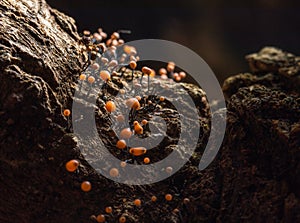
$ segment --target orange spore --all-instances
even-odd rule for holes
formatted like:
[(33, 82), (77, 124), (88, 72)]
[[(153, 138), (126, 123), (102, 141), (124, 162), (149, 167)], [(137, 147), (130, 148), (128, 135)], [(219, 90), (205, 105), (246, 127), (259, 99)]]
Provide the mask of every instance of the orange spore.
[(82, 191), (87, 192), (91, 190), (91, 183), (88, 181), (84, 181), (83, 183), (82, 181), (81, 187)]
[(116, 110), (116, 106), (114, 102), (112, 101), (107, 101), (105, 106), (107, 111), (110, 112), (110, 113), (115, 111)]
[(78, 169), (79, 163), (80, 165), (79, 161), (75, 160), (71, 160), (67, 162), (65, 166), (67, 170), (67, 171), (72, 172), (74, 172)]
[(124, 128), (120, 133), (120, 138), (125, 139), (129, 139), (132, 135), (132, 130), (131, 132), (130, 128)]
[(116, 145), (117, 148), (121, 149), (125, 149), (126, 147), (126, 141), (121, 139), (120, 141), (119, 139)]
[(132, 155), (136, 156), (140, 156), (145, 154), (147, 151), (148, 150), (144, 147), (134, 147), (129, 150), (129, 151)]
[(71, 112), (69, 109), (65, 109), (63, 112), (63, 115), (67, 117), (70, 116)]

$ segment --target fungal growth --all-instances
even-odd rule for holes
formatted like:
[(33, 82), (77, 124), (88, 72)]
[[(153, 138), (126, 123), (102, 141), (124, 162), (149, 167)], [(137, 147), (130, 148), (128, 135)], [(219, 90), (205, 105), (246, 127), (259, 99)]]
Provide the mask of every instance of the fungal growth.
[(71, 172), (75, 172), (78, 168), (79, 164), (79, 161), (75, 160), (71, 160), (66, 163), (66, 167), (67, 171)]
[[(84, 31), (80, 41), (82, 52), (86, 57), (86, 61), (79, 75), (77, 88), (82, 98), (86, 98), (87, 101), (96, 99), (97, 110), (95, 110), (96, 118), (97, 130), (102, 129), (101, 131), (110, 131), (109, 135), (113, 137), (113, 141), (108, 142), (106, 138), (101, 138), (101, 134), (99, 131), (100, 139), (104, 142), (110, 153), (120, 160), (119, 166), (109, 166), (103, 171), (107, 171), (112, 180), (120, 177), (128, 167), (128, 165), (144, 165), (148, 167), (157, 162), (164, 157), (176, 149), (170, 146), (165, 142), (176, 139), (178, 133), (173, 131), (181, 125), (173, 120), (179, 119), (177, 112), (170, 114), (170, 109), (174, 109), (171, 102), (168, 99), (168, 94), (164, 95), (159, 94), (155, 91), (158, 89), (168, 90), (167, 86), (173, 86), (175, 82), (179, 82), (186, 77), (186, 73), (178, 68), (174, 62), (169, 62), (163, 67), (156, 71), (149, 66), (141, 66), (139, 60), (138, 52), (134, 47), (126, 44), (121, 37), (122, 31), (114, 32), (109, 37), (101, 28), (97, 32), (93, 34), (89, 31)], [(132, 205), (136, 208), (142, 209), (145, 206), (153, 205), (154, 203), (174, 208), (173, 203), (174, 197), (162, 191), (159, 194), (148, 197), (145, 193), (144, 197), (135, 199), (128, 205)], [(108, 206), (104, 209), (104, 213), (93, 214), (93, 218), (97, 222), (113, 222), (117, 220), (121, 223), (128, 222), (127, 215), (128, 209), (118, 207), (114, 212), (112, 206)], [(150, 137), (156, 138), (155, 134), (160, 135), (165, 146), (153, 145), (156, 151), (153, 152), (143, 144), (141, 140), (146, 140)], [(78, 174), (79, 161), (75, 160), (70, 160), (65, 165), (68, 172)], [(93, 189), (90, 181), (83, 181), (81, 184), (81, 191), (93, 193)], [(167, 173), (169, 176), (173, 174), (173, 168), (170, 166), (166, 166), (161, 169), (162, 173)], [(160, 126), (168, 119), (167, 125), (172, 126), (166, 130)], [(70, 109), (65, 109), (63, 115), (68, 118), (71, 114)], [(152, 118), (158, 115), (163, 121), (157, 122)], [(165, 154), (157, 157), (156, 153)], [(120, 217), (112, 219), (115, 215)], [(177, 95), (169, 95), (174, 98)], [(109, 121), (110, 126), (106, 125)], [(158, 203), (159, 200), (164, 202)], [(186, 199), (183, 203), (187, 203)]]

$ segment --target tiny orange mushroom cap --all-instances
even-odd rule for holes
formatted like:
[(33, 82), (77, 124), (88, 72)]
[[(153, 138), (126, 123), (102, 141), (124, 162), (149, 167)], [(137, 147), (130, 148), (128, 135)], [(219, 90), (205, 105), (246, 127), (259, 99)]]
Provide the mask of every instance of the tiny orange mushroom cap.
[(133, 125), (134, 123), (134, 130), (136, 134), (143, 134), (143, 127), (136, 121), (134, 121)]
[(151, 199), (152, 202), (156, 202), (157, 201), (157, 197), (156, 196), (152, 196)]
[(131, 55), (129, 59), (131, 60), (129, 61), (137, 61), (136, 57), (133, 55)]
[(90, 84), (93, 84), (95, 82), (95, 78), (93, 76), (89, 76), (88, 79), (87, 79)]
[(86, 80), (86, 75), (85, 74), (81, 74), (79, 77), (80, 80), (82, 81)]
[(67, 162), (65, 166), (67, 170), (67, 171), (72, 172), (76, 171), (77, 170), (79, 165), (79, 161), (75, 160), (71, 160)]
[(116, 118), (117, 121), (120, 122), (124, 122), (125, 121), (125, 117), (121, 114), (119, 114)]
[(181, 78), (179, 74), (178, 73), (174, 73), (173, 78), (176, 79), (174, 80), (178, 82), (181, 81)]
[(150, 158), (146, 157), (144, 159), (144, 163), (146, 164), (150, 163)]
[(121, 139), (122, 140), (118, 140), (116, 146), (118, 149), (125, 149), (126, 147), (126, 141)]
[(190, 199), (188, 198), (184, 198), (183, 202), (185, 205), (189, 203), (190, 201)]
[(105, 216), (101, 214), (97, 216), (96, 219), (98, 223), (104, 223), (105, 221)]
[(105, 212), (108, 214), (111, 214), (113, 210), (112, 207), (109, 206), (105, 208)]
[(114, 32), (111, 36), (111, 39), (119, 39), (120, 37), (119, 33), (118, 32)]
[(182, 71), (179, 73), (179, 75), (182, 79), (186, 77), (186, 73)]
[(167, 201), (171, 201), (173, 197), (172, 196), (171, 194), (167, 194), (166, 193), (165, 198)]
[(117, 177), (119, 174), (119, 170), (116, 168), (112, 168), (109, 173), (111, 177)]
[(136, 62), (132, 60), (133, 61), (130, 61), (129, 65), (132, 70), (133, 70), (137, 67), (137, 63)]
[(103, 71), (100, 71), (100, 78), (104, 81), (105, 81), (109, 80), (111, 76), (109, 72), (110, 71), (105, 70), (101, 70)]
[(139, 156), (144, 155), (147, 151), (148, 150), (144, 147), (134, 147), (130, 149), (129, 152), (130, 153), (135, 156)]
[(167, 66), (167, 70), (170, 72), (173, 72), (175, 68), (175, 63), (173, 62), (169, 62)]
[(179, 78), (179, 75), (176, 71), (173, 75), (173, 77), (175, 80), (178, 76)]
[(169, 174), (171, 174), (173, 172), (173, 168), (170, 166), (168, 167), (166, 167), (165, 171)]
[(136, 54), (137, 51), (136, 51), (135, 47), (127, 45), (125, 45), (124, 44), (123, 49), (126, 54), (132, 55)]
[(145, 125), (149, 122), (145, 119), (144, 120), (143, 119), (141, 123), (144, 125)]
[[(115, 60), (111, 60), (108, 65), (108, 66), (113, 67), (117, 66), (118, 64), (119, 63)], [(107, 80), (107, 79), (106, 78), (106, 80)]]
[(162, 75), (166, 75), (167, 74), (167, 70), (164, 68), (160, 68), (159, 70), (159, 74)]
[(83, 183), (82, 181), (81, 187), (82, 191), (87, 192), (91, 190), (91, 183), (88, 181), (84, 181)]
[(102, 63), (106, 64), (107, 63), (110, 61), (106, 58), (104, 57), (101, 58)]
[(112, 101), (107, 101), (105, 106), (107, 111), (110, 112), (110, 113), (115, 111), (116, 110), (116, 106), (114, 102)]
[(161, 102), (165, 100), (165, 97), (161, 96), (159, 99)]
[(63, 112), (63, 115), (67, 117), (70, 116), (71, 112), (69, 109), (65, 109)]
[(172, 212), (175, 214), (179, 213), (181, 211), (177, 208), (175, 208), (175, 210), (174, 208)]
[(129, 139), (132, 135), (132, 130), (131, 132), (130, 128), (124, 128), (120, 133), (120, 137), (123, 139)]
[(123, 160), (120, 164), (120, 165), (122, 168), (126, 167), (127, 163), (124, 161)]
[(135, 199), (134, 201), (134, 205), (139, 206), (141, 206), (141, 200), (139, 199)]
[(125, 223), (126, 221), (126, 217), (125, 216), (121, 216), (119, 219), (119, 223)]
[(141, 109), (140, 108), (140, 104), (137, 98), (131, 98), (126, 101), (126, 105), (130, 108), (137, 110)]
[(154, 69), (151, 69), (151, 73), (150, 74), (149, 73), (150, 77), (155, 77), (156, 75), (156, 73)]
[(146, 74), (146, 75), (150, 75), (152, 73), (152, 69), (148, 67), (144, 66), (143, 68), (142, 66), (142, 72)]
[(168, 76), (164, 74), (162, 76), (161, 74), (161, 79), (166, 80), (168, 79)]

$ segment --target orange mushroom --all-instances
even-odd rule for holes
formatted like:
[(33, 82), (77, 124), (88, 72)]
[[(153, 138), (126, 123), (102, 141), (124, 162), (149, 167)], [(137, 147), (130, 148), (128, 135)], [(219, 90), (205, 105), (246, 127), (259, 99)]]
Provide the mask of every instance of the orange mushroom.
[(143, 128), (137, 121), (134, 121), (133, 125), (134, 123), (134, 128), (135, 134), (143, 134)]
[(167, 194), (166, 193), (165, 198), (167, 201), (171, 201), (173, 197), (172, 196), (171, 194)]
[(122, 168), (126, 167), (127, 163), (124, 161), (123, 160), (120, 164), (120, 165)]
[(117, 177), (119, 174), (119, 170), (116, 168), (112, 168), (109, 173), (111, 177)]
[(157, 201), (157, 197), (156, 196), (152, 196), (151, 199), (152, 202), (156, 202)]
[(111, 76), (109, 72), (110, 71), (105, 70), (101, 70), (100, 73), (100, 78), (104, 81), (105, 81), (109, 80)]
[(87, 79), (90, 84), (93, 84), (95, 82), (95, 78), (93, 76), (89, 76), (88, 79)]
[(169, 62), (167, 66), (167, 70), (170, 72), (173, 72), (175, 68), (175, 63), (173, 62)]
[(139, 99), (133, 98), (131, 98), (126, 101), (126, 105), (130, 108), (134, 109), (135, 110), (139, 110), (140, 108), (140, 104), (138, 100)]
[(162, 102), (165, 100), (165, 97), (162, 96), (158, 99)]
[(141, 123), (144, 125), (147, 125), (148, 121), (145, 119), (143, 120), (142, 121)]
[(97, 216), (96, 219), (98, 223), (104, 223), (105, 221), (105, 216), (101, 214)]
[(179, 75), (182, 79), (186, 77), (186, 73), (182, 71), (179, 73)]
[(149, 73), (150, 77), (155, 77), (156, 73), (154, 69), (151, 69), (151, 73), (150, 74)]
[(180, 212), (178, 208), (174, 208), (176, 209), (173, 209), (173, 213), (176, 214)]
[(121, 139), (122, 140), (118, 140), (116, 146), (116, 147), (120, 149), (125, 149), (126, 147), (126, 141)]
[(165, 171), (169, 174), (171, 174), (173, 172), (173, 168), (170, 166), (168, 167), (166, 167)]
[(142, 72), (146, 74), (146, 75), (150, 75), (152, 73), (152, 69), (148, 67), (144, 66), (143, 68), (142, 66)]
[(141, 200), (139, 199), (135, 199), (134, 201), (134, 205), (139, 206), (141, 206)]
[(119, 114), (116, 118), (117, 121), (120, 122), (124, 122), (125, 121), (125, 117), (121, 114)]
[(132, 70), (136, 69), (137, 65), (137, 63), (136, 62), (132, 60), (133, 61), (130, 61), (129, 65)]
[(159, 74), (162, 75), (166, 75), (167, 74), (167, 70), (164, 68), (160, 68), (159, 70)]
[(125, 223), (126, 221), (126, 217), (125, 216), (121, 216), (119, 219), (119, 223)]
[(184, 198), (183, 202), (185, 205), (189, 203), (190, 201), (190, 199), (188, 198)]
[(78, 168), (79, 164), (79, 161), (75, 160), (71, 160), (67, 162), (65, 166), (67, 170), (67, 171), (71, 172), (75, 172)]
[(69, 117), (71, 113), (72, 112), (68, 109), (65, 109), (63, 112), (64, 116)]
[(107, 101), (105, 106), (107, 111), (110, 112), (110, 113), (115, 111), (116, 110), (116, 106), (114, 102), (112, 101)]
[(84, 181), (83, 183), (82, 181), (81, 187), (82, 191), (87, 192), (91, 190), (91, 183), (88, 181)]
[(130, 128), (124, 128), (120, 133), (120, 138), (125, 139), (129, 139), (132, 135), (132, 130), (131, 132)]
[(124, 52), (129, 55), (133, 55), (137, 53), (135, 48), (133, 46), (125, 45), (123, 47)]
[(150, 163), (150, 158), (146, 157), (145, 157), (143, 161), (144, 161), (145, 165), (146, 164)]
[(109, 206), (105, 208), (105, 212), (108, 214), (111, 214), (113, 210), (112, 207)]
[(134, 147), (130, 149), (129, 152), (130, 153), (135, 156), (139, 156), (144, 155), (147, 151), (148, 150), (144, 147)]
[(115, 40), (113, 39), (119, 39), (120, 37), (119, 33), (118, 32), (114, 32), (111, 36), (111, 39)]
[(86, 75), (85, 74), (81, 74), (79, 77), (80, 80), (82, 81), (86, 80)]

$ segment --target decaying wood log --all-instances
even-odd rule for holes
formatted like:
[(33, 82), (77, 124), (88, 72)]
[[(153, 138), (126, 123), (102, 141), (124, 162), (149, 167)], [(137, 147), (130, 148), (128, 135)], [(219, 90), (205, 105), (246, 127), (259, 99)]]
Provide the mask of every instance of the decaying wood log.
[[(197, 166), (209, 133), (209, 121), (210, 115), (205, 102), (205, 93), (197, 87), (190, 84), (183, 84), (197, 104), (202, 118), (200, 122), (202, 135), (195, 156), (178, 172), (166, 180), (152, 185), (140, 186), (130, 186), (116, 183), (98, 174), (83, 157), (79, 148), (77, 139), (70, 130), (67, 119), (62, 114), (63, 109), (72, 107), (74, 89), (84, 61), (79, 43), (79, 36), (73, 19), (48, 6), (44, 0), (1, 0), (0, 5), (0, 180), (0, 222), (10, 223), (15, 222), (25, 223), (56, 222), (96, 222), (95, 216), (104, 213), (108, 222), (117, 222), (121, 215), (126, 216), (128, 222), (300, 222), (300, 180), (300, 141), (299, 58), (275, 48), (267, 48), (258, 53), (247, 57), (252, 73), (236, 75), (226, 80), (223, 87), (227, 102), (228, 115), (226, 135), (223, 145), (216, 160), (204, 171), (199, 172)], [(105, 128), (110, 121), (102, 106), (95, 119), (101, 122), (100, 128), (108, 143), (115, 140)], [(77, 159), (81, 162), (78, 173), (70, 173), (65, 170), (65, 163), (71, 159)], [(92, 184), (92, 190), (87, 193), (80, 190), (80, 183), (88, 179)], [(154, 154), (158, 160), (168, 154), (173, 148), (167, 147), (166, 151)], [(141, 207), (134, 207), (132, 200), (139, 197), (143, 202)], [(166, 202), (163, 196), (167, 193), (174, 194), (172, 202)], [(113, 213), (106, 215), (104, 211), (107, 206), (113, 206)], [(158, 196), (158, 202), (154, 205), (150, 201), (152, 195)], [(176, 112), (170, 108), (165, 109), (176, 119)], [(118, 85), (112, 84), (107, 88), (119, 91)], [(184, 198), (189, 198), (189, 202), (182, 203)]]

